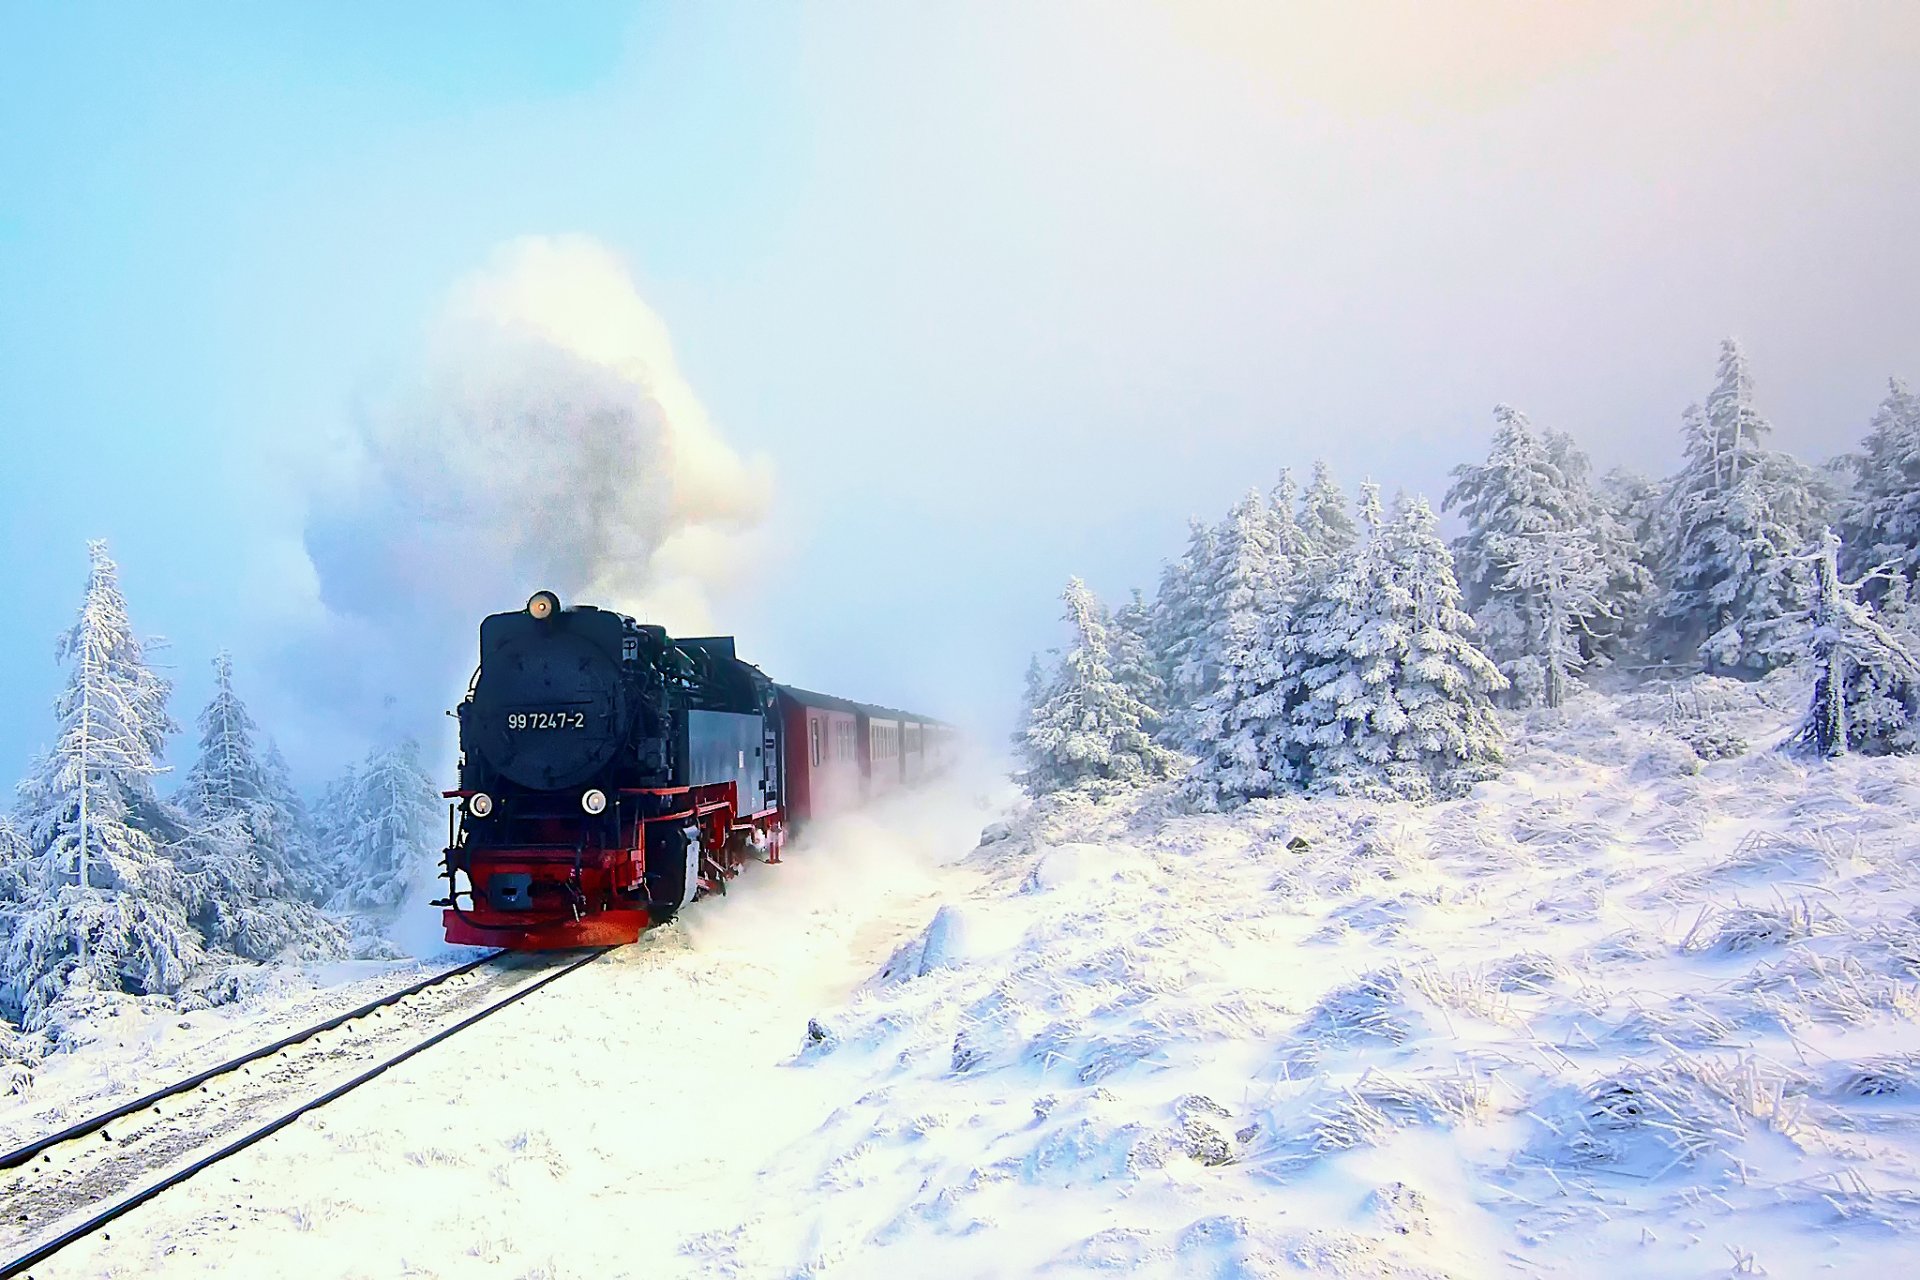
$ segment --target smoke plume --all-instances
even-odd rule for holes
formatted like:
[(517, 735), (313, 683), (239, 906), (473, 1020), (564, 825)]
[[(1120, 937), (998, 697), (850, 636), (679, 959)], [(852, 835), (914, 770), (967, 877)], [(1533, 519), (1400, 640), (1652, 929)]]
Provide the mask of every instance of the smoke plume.
[(552, 588), (566, 600), (617, 608), (684, 634), (699, 634), (713, 623), (713, 607), (746, 572), (770, 493), (769, 469), (762, 458), (744, 458), (717, 433), (675, 362), (664, 325), (638, 295), (619, 257), (589, 238), (517, 240), (455, 290), (414, 372), (358, 416), (327, 476), (317, 479), (304, 539), (323, 613), (319, 636), (299, 646), (305, 678), (370, 731), (423, 731), (426, 714), (458, 701), (481, 616), (517, 606), (535, 589)]

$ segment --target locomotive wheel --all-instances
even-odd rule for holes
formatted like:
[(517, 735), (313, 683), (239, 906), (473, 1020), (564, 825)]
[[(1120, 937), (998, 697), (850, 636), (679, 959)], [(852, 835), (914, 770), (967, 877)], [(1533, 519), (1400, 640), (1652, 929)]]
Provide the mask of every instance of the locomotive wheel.
[(680, 847), (672, 850), (661, 850), (657, 862), (652, 859), (650, 850), (650, 867), (659, 867), (658, 871), (647, 876), (650, 898), (646, 905), (650, 921), (655, 924), (664, 924), (674, 919), (682, 905), (695, 895), (687, 893), (689, 876), (698, 878), (704, 855), (698, 849), (699, 829), (690, 825), (673, 831), (674, 843)]

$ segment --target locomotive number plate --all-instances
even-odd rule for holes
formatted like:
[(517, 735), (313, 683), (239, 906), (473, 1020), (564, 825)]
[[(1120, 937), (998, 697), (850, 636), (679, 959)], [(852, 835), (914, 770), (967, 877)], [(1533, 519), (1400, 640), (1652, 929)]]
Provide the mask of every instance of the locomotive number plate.
[(510, 713), (506, 717), (507, 730), (576, 730), (585, 728), (586, 715), (582, 712), (535, 712)]

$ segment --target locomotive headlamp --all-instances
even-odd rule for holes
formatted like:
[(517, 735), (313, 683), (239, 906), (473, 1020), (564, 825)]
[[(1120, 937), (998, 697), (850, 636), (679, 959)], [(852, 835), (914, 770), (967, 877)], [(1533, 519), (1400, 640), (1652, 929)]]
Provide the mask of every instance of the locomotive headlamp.
[(528, 613), (536, 620), (546, 620), (555, 614), (560, 608), (560, 602), (554, 593), (544, 590), (535, 593), (529, 600), (526, 608)]
[(467, 812), (471, 815), (478, 818), (486, 818), (494, 811), (494, 802), (491, 796), (483, 792), (477, 792), (468, 797), (466, 804)]
[(604, 792), (596, 788), (585, 791), (581, 798), (582, 809), (589, 815), (598, 815), (604, 812), (607, 806), (607, 797)]

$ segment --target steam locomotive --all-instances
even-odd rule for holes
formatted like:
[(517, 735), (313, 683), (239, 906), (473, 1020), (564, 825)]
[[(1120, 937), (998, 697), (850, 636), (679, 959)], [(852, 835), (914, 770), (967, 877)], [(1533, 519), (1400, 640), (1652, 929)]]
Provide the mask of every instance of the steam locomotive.
[(443, 922), (448, 942), (533, 950), (627, 943), (704, 893), (720, 892), (749, 860), (777, 862), (796, 828), (938, 771), (954, 748), (951, 727), (928, 717), (779, 685), (736, 655), (733, 637), (672, 638), (663, 628), (589, 605), (563, 606), (554, 592), (540, 591), (519, 611), (490, 615), (480, 623), (480, 665), (459, 708), (460, 786), (451, 792)]

